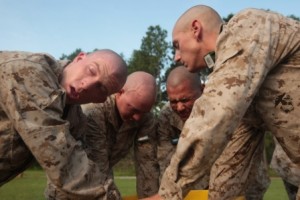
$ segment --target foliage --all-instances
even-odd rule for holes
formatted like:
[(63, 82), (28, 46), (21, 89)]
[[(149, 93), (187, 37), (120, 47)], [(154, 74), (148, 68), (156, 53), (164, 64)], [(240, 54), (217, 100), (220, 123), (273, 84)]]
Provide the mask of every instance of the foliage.
[(143, 71), (147, 72), (151, 74), (156, 78), (157, 88), (157, 100), (155, 106), (159, 106), (164, 98), (162, 91), (165, 91), (165, 84), (163, 76), (164, 72), (169, 65), (171, 58), (169, 57), (169, 53), (171, 46), (166, 40), (167, 36), (167, 31), (163, 29), (159, 25), (155, 26), (150, 26), (146, 32), (146, 36), (142, 38), (141, 45), (139, 50), (134, 50), (132, 56), (128, 62), (128, 67), (129, 73), (136, 71)]
[(168, 51), (170, 46), (166, 41), (167, 31), (160, 28), (160, 26), (150, 26), (146, 32), (146, 36), (142, 38), (141, 45), (139, 50), (134, 50), (132, 57), (128, 61), (129, 70), (130, 74), (131, 72), (140, 70), (148, 72), (152, 74), (153, 76), (158, 77), (160, 76), (160, 70), (164, 69), (165, 65), (168, 61)]
[(228, 22), (234, 15), (235, 14), (231, 13), (226, 17), (221, 18), (224, 20), (222, 21)]
[[(74, 60), (74, 58), (80, 53), (84, 51), (80, 48), (75, 49), (72, 53), (68, 54), (70, 55), (62, 54), (62, 56), (58, 59), (63, 60), (70, 60), (70, 61)], [(92, 52), (94, 52), (98, 50), (96, 47)], [(123, 57), (123, 54), (120, 55)], [(87, 52), (85, 53), (89, 53), (91, 52)]]
[(81, 51), (82, 53), (82, 49), (81, 48), (77, 48), (77, 49), (68, 55), (64, 54), (60, 57), (60, 60), (68, 60), (72, 61)]
[(293, 15), (291, 15), (286, 16), (295, 20), (300, 21), (300, 18), (292, 14)]

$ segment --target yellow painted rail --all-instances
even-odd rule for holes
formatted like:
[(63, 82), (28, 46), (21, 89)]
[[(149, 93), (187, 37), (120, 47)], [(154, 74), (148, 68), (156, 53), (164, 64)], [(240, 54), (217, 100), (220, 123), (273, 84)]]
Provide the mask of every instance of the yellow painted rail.
[[(208, 198), (208, 190), (191, 190), (188, 194), (184, 199), (185, 200), (207, 200)], [(138, 197), (135, 195), (131, 196), (127, 196), (123, 197), (123, 200), (138, 200)], [(242, 196), (238, 197), (234, 200), (247, 200)]]

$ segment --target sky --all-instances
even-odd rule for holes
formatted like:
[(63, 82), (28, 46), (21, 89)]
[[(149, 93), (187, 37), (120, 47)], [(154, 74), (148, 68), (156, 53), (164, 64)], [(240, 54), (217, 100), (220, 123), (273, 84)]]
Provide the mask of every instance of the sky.
[(104, 0), (87, 0), (83, 1), (75, 0), (0, 0), (0, 50), (12, 50), (38, 52), (43, 52), (48, 53), (58, 59), (64, 54), (68, 55), (78, 48), (86, 52), (93, 51), (95, 48), (100, 49), (108, 48), (124, 55), (126, 59), (130, 58), (133, 51), (140, 48), (142, 38), (145, 36), (149, 27), (158, 25), (168, 32), (167, 42), (171, 42), (171, 36), (173, 25), (181, 14), (194, 5), (202, 4), (213, 7), (223, 17), (227, 17), (230, 12), (234, 14), (243, 9), (250, 7), (268, 9), (287, 15), (294, 15), (300, 18), (300, 0), (202, 0)]

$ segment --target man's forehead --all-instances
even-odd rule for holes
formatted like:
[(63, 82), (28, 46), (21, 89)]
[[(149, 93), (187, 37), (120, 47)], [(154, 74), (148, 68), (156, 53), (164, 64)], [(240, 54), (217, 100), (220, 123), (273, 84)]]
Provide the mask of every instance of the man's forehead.
[(173, 33), (172, 38), (172, 44), (175, 49), (178, 45), (179, 35), (180, 37), (179, 33)]
[(172, 39), (173, 41), (177, 41), (179, 37), (180, 37), (187, 31), (180, 30), (176, 30), (178, 31), (173, 31), (172, 35)]
[(176, 99), (186, 95), (186, 91), (185, 93), (180, 87), (180, 89), (168, 90), (167, 94), (168, 92), (168, 98), (171, 99)]
[(128, 105), (137, 112), (140, 113), (145, 113), (149, 112), (149, 109), (148, 109), (150, 106), (150, 110), (152, 106), (148, 105), (147, 101), (139, 101), (133, 100), (129, 102), (128, 101)]
[(173, 38), (177, 35), (178, 31), (177, 29), (179, 28), (174, 27), (173, 32), (172, 30), (172, 35), (173, 39), (175, 39)]

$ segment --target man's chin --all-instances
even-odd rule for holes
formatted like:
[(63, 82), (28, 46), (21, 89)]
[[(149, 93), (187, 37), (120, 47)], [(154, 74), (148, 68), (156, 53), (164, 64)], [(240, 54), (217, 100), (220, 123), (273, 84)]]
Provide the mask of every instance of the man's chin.
[(77, 99), (67, 98), (66, 100), (66, 104), (86, 104), (91, 102), (87, 102)]
[(129, 119), (123, 119), (123, 122), (128, 123), (133, 122), (135, 120)]
[(205, 68), (207, 67), (205, 66), (186, 66), (187, 70), (192, 73), (196, 73), (200, 71)]
[(179, 116), (182, 121), (186, 121), (188, 118), (188, 116), (183, 116), (179, 115)]
[(192, 68), (187, 68), (189, 72), (194, 73), (200, 72), (199, 71), (203, 68), (199, 67), (201, 68), (193, 67), (194, 68), (190, 67)]

